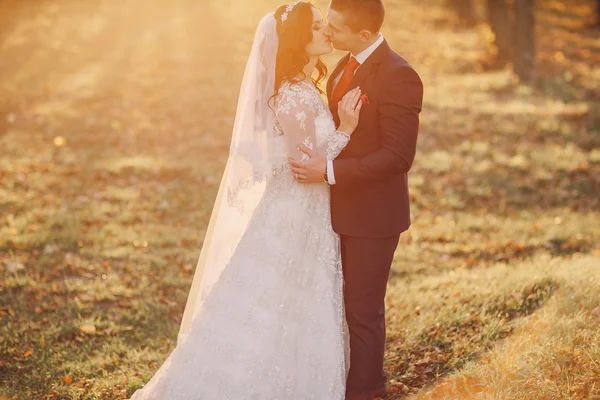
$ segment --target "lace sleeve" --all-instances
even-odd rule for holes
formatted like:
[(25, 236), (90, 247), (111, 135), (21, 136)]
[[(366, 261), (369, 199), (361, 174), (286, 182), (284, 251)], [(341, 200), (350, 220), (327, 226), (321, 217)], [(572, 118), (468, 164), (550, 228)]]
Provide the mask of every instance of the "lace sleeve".
[[(317, 139), (315, 117), (320, 107), (326, 107), (320, 98), (312, 91), (301, 85), (292, 86), (285, 84), (280, 91), (276, 115), (279, 123), (284, 133), (288, 147), (288, 155), (293, 158), (303, 160), (308, 159), (307, 155), (298, 150), (298, 145), (301, 143), (314, 150)], [(327, 133), (326, 137), (318, 147), (317, 152), (332, 160), (336, 158), (349, 142), (350, 134), (333, 129)]]
[(341, 131), (336, 130), (329, 133), (322, 147), (324, 147), (324, 153), (326, 154), (327, 158), (332, 160), (335, 159), (346, 146), (350, 139), (350, 135), (346, 133)]
[(312, 149), (315, 149), (316, 137), (315, 112), (314, 106), (307, 99), (307, 93), (304, 92), (305, 88), (297, 87), (287, 86), (281, 88), (276, 110), (276, 115), (277, 119), (286, 139), (289, 157), (299, 160), (307, 160), (309, 157), (298, 149), (299, 144), (303, 144)]

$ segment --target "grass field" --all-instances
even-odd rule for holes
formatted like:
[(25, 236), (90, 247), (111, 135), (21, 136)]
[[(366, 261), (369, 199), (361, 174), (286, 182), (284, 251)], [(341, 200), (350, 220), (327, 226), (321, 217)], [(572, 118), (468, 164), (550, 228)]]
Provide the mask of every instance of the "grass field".
[[(174, 347), (182, 313), (227, 154), (240, 81), (257, 20), (281, 2), (272, 0), (143, 1), (0, 0), (0, 399), (125, 399), (151, 377)], [(534, 88), (519, 85), (508, 70), (487, 70), (491, 50), (489, 29), (484, 25), (461, 28), (438, 0), (387, 0), (386, 38), (420, 73), (426, 88), (416, 160), (410, 174), (413, 226), (401, 237), (389, 283), (387, 300), (388, 342), (386, 364), (393, 399), (600, 399), (600, 33), (585, 25), (592, 19), (593, 1), (547, 1), (538, 9), (539, 79)], [(337, 51), (326, 58), (330, 67), (342, 55)], [(320, 0), (315, 3), (325, 10), (328, 2)]]

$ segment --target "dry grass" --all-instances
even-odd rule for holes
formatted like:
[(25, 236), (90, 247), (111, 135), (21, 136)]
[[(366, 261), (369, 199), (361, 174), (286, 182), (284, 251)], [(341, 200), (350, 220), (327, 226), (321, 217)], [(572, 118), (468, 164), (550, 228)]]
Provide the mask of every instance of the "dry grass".
[[(280, 2), (273, 0), (246, 2), (240, 0), (149, 2), (97, 0), (83, 3), (58, 0), (23, 2), (0, 0), (0, 307), (0, 399), (123, 399), (148, 380), (173, 348), (195, 264), (227, 154), (238, 87), (256, 21)], [(387, 0), (386, 39), (422, 74), (426, 91), (417, 158), (410, 179), (414, 223), (397, 249), (388, 291), (388, 348), (386, 363), (393, 399), (592, 399), (600, 395), (598, 272), (600, 268), (600, 110), (593, 100), (600, 85), (600, 71), (593, 61), (600, 48), (598, 37), (580, 27), (562, 42), (547, 40), (555, 34), (560, 1), (549, 2), (548, 24), (540, 27), (540, 83), (535, 89), (519, 86), (508, 71), (485, 71), (490, 35), (485, 26), (459, 28), (438, 1)], [(591, 14), (593, 2), (578, 0), (574, 13)], [(341, 54), (334, 53), (326, 59), (331, 66)]]

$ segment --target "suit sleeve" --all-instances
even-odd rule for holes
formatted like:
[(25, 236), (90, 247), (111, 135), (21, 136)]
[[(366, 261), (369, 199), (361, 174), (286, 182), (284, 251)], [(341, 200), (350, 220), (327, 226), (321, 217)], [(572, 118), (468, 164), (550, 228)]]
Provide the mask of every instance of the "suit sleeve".
[(417, 73), (411, 67), (398, 67), (394, 72), (392, 77), (386, 81), (381, 91), (379, 103), (379, 118), (378, 122), (381, 133), (381, 147), (373, 152), (361, 157), (353, 158), (335, 159), (333, 166), (337, 185), (351, 185), (362, 181), (381, 180), (397, 174), (405, 173), (410, 170), (415, 156), (420, 112), (422, 107), (423, 91), (423, 85)]

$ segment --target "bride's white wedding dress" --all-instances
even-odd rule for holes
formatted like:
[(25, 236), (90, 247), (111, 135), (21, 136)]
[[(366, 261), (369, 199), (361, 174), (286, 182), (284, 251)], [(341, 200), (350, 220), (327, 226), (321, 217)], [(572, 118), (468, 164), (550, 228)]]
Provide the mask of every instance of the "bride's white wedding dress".
[(179, 343), (150, 381), (133, 395), (132, 400), (240, 400), (244, 399), (267, 400), (339, 400), (344, 399), (346, 377), (349, 366), (349, 342), (343, 302), (343, 281), (339, 240), (331, 228), (329, 187), (326, 183), (302, 184), (296, 182), (290, 170), (288, 156), (302, 157), (297, 147), (301, 142), (334, 159), (348, 142), (349, 136), (336, 130), (331, 114), (314, 85), (303, 81), (295, 84), (284, 82), (277, 97), (274, 145), (272, 149), (273, 173), (237, 247), (218, 281), (191, 322), (189, 332)]

